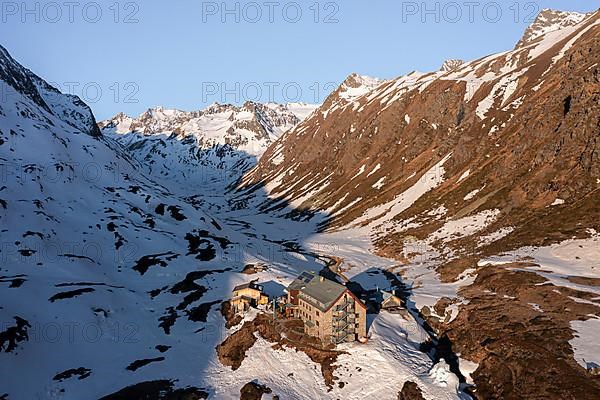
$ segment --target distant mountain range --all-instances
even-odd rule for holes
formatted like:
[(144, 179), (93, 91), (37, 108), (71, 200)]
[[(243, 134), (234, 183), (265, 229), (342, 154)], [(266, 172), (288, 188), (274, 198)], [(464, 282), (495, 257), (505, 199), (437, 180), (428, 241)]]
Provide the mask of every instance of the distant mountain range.
[(190, 112), (166, 109), (159, 107), (147, 110), (135, 119), (121, 113), (110, 119), (99, 123), (103, 134), (118, 141), (156, 178), (174, 180), (180, 183), (182, 190), (211, 182), (221, 184), (224, 179), (230, 182), (235, 181), (246, 171), (257, 163), (258, 159), (271, 144), (287, 130), (292, 128), (313, 111), (317, 106), (303, 103), (292, 103), (284, 105), (271, 103), (264, 104), (248, 102), (239, 107), (229, 104), (214, 104), (203, 110)]

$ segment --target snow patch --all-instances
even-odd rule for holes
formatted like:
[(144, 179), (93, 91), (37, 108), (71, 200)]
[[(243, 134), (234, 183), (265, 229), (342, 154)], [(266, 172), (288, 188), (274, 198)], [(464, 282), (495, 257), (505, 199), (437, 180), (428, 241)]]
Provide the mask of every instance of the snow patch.
[(384, 186), (384, 182), (386, 178), (387, 177), (381, 177), (376, 183), (372, 185), (372, 187), (378, 190), (382, 188)]
[(359, 169), (359, 171), (350, 179), (352, 180), (359, 176), (365, 171), (366, 165), (362, 165)]
[(600, 319), (595, 318), (584, 321), (573, 321), (570, 323), (571, 327), (575, 333), (574, 338), (569, 342), (574, 352), (574, 357), (578, 364), (587, 369), (596, 366), (600, 366), (600, 342), (598, 339), (598, 335), (600, 331)]
[(457, 182), (457, 183), (460, 182), (465, 179), (470, 175), (470, 169), (469, 169), (465, 171), (459, 178)]
[(381, 168), (381, 164), (379, 162), (367, 176), (368, 177), (369, 177), (379, 170)]

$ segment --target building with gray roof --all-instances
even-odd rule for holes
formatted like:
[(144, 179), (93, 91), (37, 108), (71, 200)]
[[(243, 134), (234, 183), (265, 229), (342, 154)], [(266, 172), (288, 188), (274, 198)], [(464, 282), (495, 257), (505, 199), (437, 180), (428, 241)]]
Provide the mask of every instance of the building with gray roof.
[(305, 332), (313, 336), (318, 337), (325, 343), (332, 343), (337, 344), (366, 338), (366, 307), (346, 286), (318, 275), (314, 272), (303, 272), (287, 287), (288, 301), (286, 308), (287, 314), (300, 319), (304, 321)]

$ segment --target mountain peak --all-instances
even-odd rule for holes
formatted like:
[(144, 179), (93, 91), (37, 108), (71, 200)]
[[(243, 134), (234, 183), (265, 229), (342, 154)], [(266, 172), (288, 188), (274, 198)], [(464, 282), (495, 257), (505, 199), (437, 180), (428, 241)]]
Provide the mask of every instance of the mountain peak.
[(534, 41), (545, 34), (578, 24), (592, 13), (585, 14), (585, 13), (563, 11), (546, 8), (540, 11), (540, 12), (534, 21), (526, 30), (523, 36), (516, 46), (516, 49), (522, 47)]
[(354, 73), (352, 73), (341, 84), (337, 91), (338, 95), (345, 100), (350, 101), (371, 91), (384, 82), (384, 80)]
[(129, 118), (129, 116), (123, 112), (119, 112), (119, 113), (115, 115), (112, 119), (115, 120), (123, 120)]
[(356, 88), (364, 86), (375, 87), (382, 83), (382, 80), (372, 77), (364, 75), (361, 75), (357, 73), (352, 73), (345, 79), (342, 85), (351, 88)]

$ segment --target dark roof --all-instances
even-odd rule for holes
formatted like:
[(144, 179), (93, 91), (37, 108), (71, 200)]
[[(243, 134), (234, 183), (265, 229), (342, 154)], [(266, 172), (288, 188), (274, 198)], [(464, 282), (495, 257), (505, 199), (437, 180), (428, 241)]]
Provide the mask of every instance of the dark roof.
[(316, 276), (299, 291), (303, 294), (317, 301), (311, 303), (322, 311), (327, 311), (348, 288), (338, 283), (320, 276)]
[(299, 290), (306, 286), (311, 280), (317, 276), (315, 272), (313, 271), (303, 271), (287, 288), (288, 291), (297, 290)]
[(234, 287), (233, 291), (236, 291), (246, 289), (248, 288), (260, 291), (262, 292), (263, 288), (262, 285), (259, 285), (254, 282), (251, 282), (243, 284)]
[(293, 290), (299, 291), (301, 295), (308, 297), (308, 302), (325, 313), (347, 290), (364, 308), (364, 304), (345, 286), (337, 282), (318, 275), (312, 271), (304, 271), (285, 289), (289, 292)]

